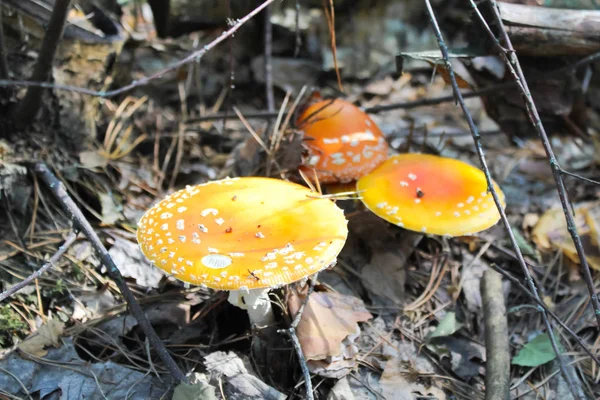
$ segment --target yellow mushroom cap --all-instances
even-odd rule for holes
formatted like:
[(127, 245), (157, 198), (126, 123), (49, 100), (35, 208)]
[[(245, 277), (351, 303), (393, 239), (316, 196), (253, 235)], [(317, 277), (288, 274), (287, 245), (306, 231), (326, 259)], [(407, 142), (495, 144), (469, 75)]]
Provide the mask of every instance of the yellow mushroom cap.
[[(380, 166), (357, 182), (357, 190), (361, 191), (362, 201), (370, 211), (389, 222), (409, 230), (439, 235), (456, 236), (470, 235), (488, 228), (496, 224), (500, 217), (491, 193), (487, 193), (487, 184), (483, 171), (464, 162), (455, 159), (423, 154), (410, 153), (392, 156)], [(505, 208), (504, 195), (494, 181), (494, 188), (498, 193)]]
[(328, 199), (309, 197), (313, 193), (303, 186), (278, 179), (254, 177), (243, 177), (214, 181), (180, 190), (167, 197), (146, 212), (138, 224), (137, 238), (142, 251), (156, 266), (183, 281), (220, 290), (234, 290), (275, 287), (296, 281), (330, 266), (335, 261), (345, 242), (347, 235), (347, 222), (341, 209)]

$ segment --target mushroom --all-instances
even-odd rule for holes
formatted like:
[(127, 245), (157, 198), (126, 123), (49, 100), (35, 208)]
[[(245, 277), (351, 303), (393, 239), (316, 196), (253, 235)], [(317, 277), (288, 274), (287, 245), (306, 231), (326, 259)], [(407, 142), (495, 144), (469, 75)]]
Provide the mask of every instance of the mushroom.
[(274, 321), (268, 290), (302, 279), (334, 264), (347, 238), (347, 223), (342, 210), (329, 199), (312, 197), (310, 189), (297, 184), (271, 178), (243, 177), (212, 181), (175, 192), (156, 204), (143, 215), (138, 224), (137, 237), (141, 250), (156, 266), (182, 281), (214, 289), (230, 291), (229, 299), (231, 303), (247, 310), (251, 323), (263, 327)]
[(297, 121), (298, 127), (304, 131), (305, 139), (304, 143), (309, 152), (306, 163), (300, 169), (307, 171), (316, 170), (319, 181), (323, 183), (345, 183), (355, 180), (371, 171), (385, 160), (388, 154), (388, 146), (384, 136), (373, 120), (364, 112), (350, 102), (340, 99), (333, 100), (321, 100), (308, 106), (302, 113)]
[[(357, 190), (361, 191), (362, 201), (369, 210), (387, 221), (408, 230), (438, 235), (455, 236), (470, 235), (488, 228), (496, 224), (500, 217), (491, 194), (487, 190), (487, 184), (484, 173), (477, 168), (459, 160), (432, 155), (411, 153), (392, 156), (372, 172), (357, 181)], [(504, 207), (504, 196), (497, 184), (493, 183)]]

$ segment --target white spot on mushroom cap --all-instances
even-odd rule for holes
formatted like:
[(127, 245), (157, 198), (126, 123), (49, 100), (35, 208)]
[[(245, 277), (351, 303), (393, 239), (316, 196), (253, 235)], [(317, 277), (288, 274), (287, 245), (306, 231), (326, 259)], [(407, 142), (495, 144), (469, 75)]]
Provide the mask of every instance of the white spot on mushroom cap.
[(232, 264), (232, 258), (226, 255), (222, 254), (210, 254), (205, 256), (201, 259), (201, 263), (205, 266), (212, 269), (222, 269), (227, 267)]
[(218, 210), (213, 208), (208, 208), (204, 210), (199, 214), (203, 217), (205, 217), (210, 214), (211, 214), (214, 216), (216, 216), (218, 214)]
[(178, 221), (177, 219), (176, 225), (177, 229), (182, 230), (184, 230), (185, 226), (184, 225), (184, 221), (183, 219), (179, 219)]
[(417, 175), (413, 173), (409, 173), (408, 176), (409, 179), (414, 181), (415, 180), (417, 179)]

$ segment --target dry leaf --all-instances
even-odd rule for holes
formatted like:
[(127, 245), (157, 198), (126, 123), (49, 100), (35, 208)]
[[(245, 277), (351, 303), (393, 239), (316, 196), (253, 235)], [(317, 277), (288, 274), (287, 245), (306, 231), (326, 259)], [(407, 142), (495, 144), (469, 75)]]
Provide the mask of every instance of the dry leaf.
[[(553, 208), (544, 213), (535, 227), (532, 233), (532, 237), (537, 246), (542, 250), (560, 249), (573, 263), (579, 264), (579, 259), (574, 244), (567, 229), (566, 221), (563, 212), (562, 208)], [(575, 224), (586, 254), (588, 262), (593, 269), (600, 270), (600, 251), (597, 233), (600, 225), (599, 217), (600, 215), (600, 202), (586, 202), (575, 206)]]
[(383, 394), (386, 399), (407, 400), (412, 400), (416, 398), (413, 393), (419, 394), (424, 397), (430, 398), (435, 398), (439, 400), (445, 400), (446, 396), (443, 390), (431, 386), (427, 387), (421, 383), (414, 381), (408, 377), (415, 375), (412, 370), (404, 367), (405, 362), (398, 358), (392, 358), (387, 363), (380, 379), (379, 383), (382, 388)]
[(46, 347), (49, 346), (59, 347), (60, 343), (59, 338), (62, 335), (65, 324), (57, 320), (51, 320), (40, 326), (38, 330), (29, 335), (25, 340), (17, 345), (17, 348), (26, 353), (38, 357), (44, 357), (47, 353)]
[[(345, 350), (352, 346), (343, 346), (343, 341), (350, 336), (350, 339), (358, 337), (360, 329), (356, 323), (369, 320), (373, 317), (366, 309), (362, 300), (352, 296), (347, 296), (332, 292), (314, 292), (309, 298), (305, 309), (297, 329), (297, 334), (305, 356), (307, 360), (320, 360), (332, 357), (339, 357), (343, 355)], [(288, 304), (291, 314), (295, 315), (303, 300), (303, 296), (294, 291), (289, 291)]]

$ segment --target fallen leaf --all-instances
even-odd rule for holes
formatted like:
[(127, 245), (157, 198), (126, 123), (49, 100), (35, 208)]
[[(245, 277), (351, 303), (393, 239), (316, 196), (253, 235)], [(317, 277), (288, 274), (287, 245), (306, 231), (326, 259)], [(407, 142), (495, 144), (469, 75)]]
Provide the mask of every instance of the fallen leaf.
[(204, 357), (204, 364), (210, 376), (209, 382), (214, 386), (222, 385), (224, 393), (224, 398), (230, 399), (261, 400), (267, 399), (272, 400), (284, 400), (287, 396), (258, 379), (249, 368), (251, 368), (249, 362), (245, 362), (233, 352), (228, 352), (216, 351)]
[(104, 311), (113, 307), (117, 304), (116, 300), (110, 291), (105, 288), (91, 293), (87, 293), (82, 295), (77, 296), (73, 302), (74, 308), (72, 318), (82, 321), (98, 318), (104, 315)]
[[(362, 300), (352, 296), (347, 296), (332, 292), (313, 292), (309, 298), (296, 331), (302, 349), (307, 360), (322, 360), (331, 357), (340, 357), (348, 347), (342, 345), (343, 341), (350, 336), (356, 338), (360, 333), (360, 329), (357, 323), (367, 321), (373, 317), (366, 309)], [(305, 297), (294, 291), (288, 291), (288, 305), (292, 317), (296, 314)]]
[(148, 288), (157, 288), (160, 281), (164, 276), (164, 273), (149, 262), (141, 252), (137, 244), (118, 237), (114, 237), (114, 245), (109, 249), (109, 254), (113, 259), (123, 276), (134, 279), (138, 285)]
[[(76, 351), (71, 338), (63, 338), (61, 347), (57, 349), (50, 349), (44, 357), (42, 362), (21, 357), (18, 352), (13, 352), (0, 361), (0, 388), (5, 392), (19, 398), (29, 398), (24, 390), (30, 393), (36, 393), (36, 398), (59, 398), (63, 400), (75, 400), (86, 399), (91, 400), (116, 399), (143, 400), (165, 398), (169, 390), (170, 383), (168, 379), (163, 382), (152, 374), (148, 374), (127, 368), (111, 361), (105, 362), (87, 362), (81, 359)], [(3, 372), (8, 370), (13, 376)], [(19, 381), (15, 380), (14, 376), (18, 376)]]
[[(574, 263), (579, 264), (579, 258), (573, 242), (567, 228), (565, 217), (561, 208), (552, 208), (544, 213), (535, 227), (532, 233), (533, 240), (541, 250), (546, 250), (559, 249)], [(600, 250), (597, 233), (600, 222), (598, 217), (600, 216), (600, 202), (585, 202), (575, 206), (575, 224), (586, 254), (589, 265), (596, 270), (600, 270)]]
[(548, 334), (544, 333), (537, 336), (526, 344), (523, 347), (512, 360), (512, 364), (530, 367), (536, 367), (544, 364), (556, 358), (556, 354), (551, 344)]
[(379, 381), (383, 394), (386, 399), (403, 400), (413, 400), (418, 397), (414, 394), (428, 398), (432, 397), (441, 400), (446, 399), (446, 395), (442, 390), (432, 386), (426, 386), (415, 379), (408, 378), (414, 376), (414, 372), (406, 362), (398, 358), (392, 358), (387, 363)]
[(50, 346), (59, 347), (60, 343), (59, 339), (63, 332), (64, 327), (64, 323), (57, 320), (49, 320), (38, 328), (38, 330), (29, 335), (25, 340), (17, 345), (17, 348), (26, 353), (39, 357), (44, 357), (47, 353), (46, 347)]
[(99, 198), (101, 204), (102, 214), (102, 225), (111, 225), (115, 223), (122, 218), (122, 205), (116, 203), (114, 197), (108, 194), (100, 193)]
[(207, 379), (203, 374), (195, 373), (191, 379), (191, 383), (181, 383), (175, 387), (172, 400), (216, 400), (217, 398), (215, 394), (215, 388), (208, 383)]
[(85, 151), (80, 153), (79, 154), (79, 159), (82, 167), (89, 169), (93, 169), (98, 167), (103, 168), (107, 166), (108, 160), (97, 151)]
[(333, 387), (328, 395), (327, 400), (355, 400), (355, 395), (354, 397), (353, 391), (350, 385), (347, 377), (342, 377), (344, 378), (339, 379)]
[(456, 320), (456, 316), (454, 312), (448, 312), (440, 322), (434, 331), (427, 335), (428, 340), (439, 337), (449, 336), (459, 330), (463, 325)]

